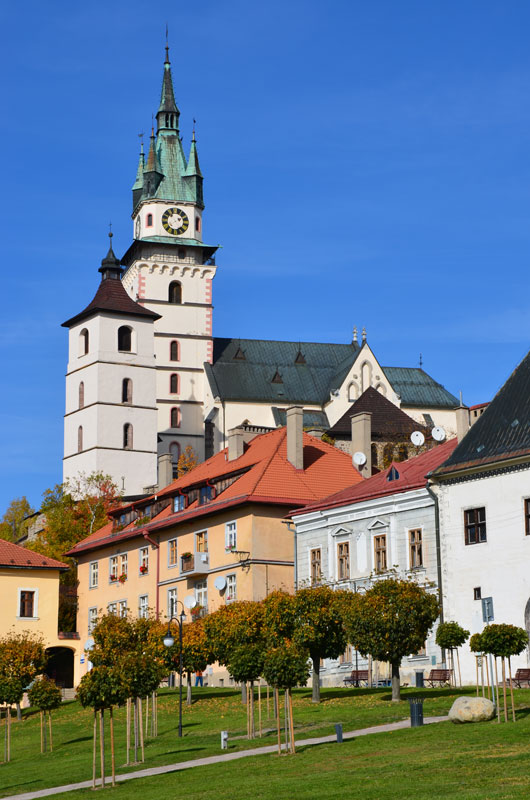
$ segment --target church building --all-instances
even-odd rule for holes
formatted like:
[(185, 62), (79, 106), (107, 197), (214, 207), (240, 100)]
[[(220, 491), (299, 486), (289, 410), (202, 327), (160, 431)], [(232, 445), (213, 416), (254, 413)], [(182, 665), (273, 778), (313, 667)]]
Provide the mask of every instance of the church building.
[(381, 366), (367, 342), (364, 328), (359, 342), (356, 329), (351, 342), (339, 344), (220, 338), (213, 337), (212, 285), (217, 272), (216, 247), (203, 241), (203, 180), (194, 132), (186, 155), (179, 129), (179, 113), (174, 93), (167, 45), (160, 103), (146, 156), (141, 148), (132, 194), (133, 242), (119, 261), (111, 247), (100, 268), (101, 282), (94, 298), (86, 308), (63, 324), (69, 329), (69, 357), (66, 381), (64, 480), (83, 472), (99, 471), (110, 475), (128, 497), (143, 494), (168, 482), (160, 477), (159, 463), (176, 462), (186, 446), (191, 445), (200, 462), (226, 446), (229, 430), (242, 425), (250, 432), (263, 432), (285, 424), (285, 410), (293, 405), (304, 407), (304, 427), (330, 430), (370, 386), (424, 427), (443, 426), (448, 434), (455, 433), (458, 399), (420, 368)]

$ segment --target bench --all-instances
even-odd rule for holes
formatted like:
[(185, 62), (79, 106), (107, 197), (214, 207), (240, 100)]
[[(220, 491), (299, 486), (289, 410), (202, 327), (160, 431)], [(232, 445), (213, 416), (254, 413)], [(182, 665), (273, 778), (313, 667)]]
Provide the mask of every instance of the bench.
[(512, 681), (513, 685), (518, 688), (522, 688), (523, 683), (526, 687), (530, 687), (530, 668), (518, 668), (515, 675)]
[(362, 670), (352, 670), (351, 675), (344, 679), (344, 685), (351, 685), (359, 687), (361, 680), (367, 684), (368, 684), (369, 676), (368, 669)]
[(434, 688), (435, 683), (439, 686), (450, 685), (453, 671), (452, 669), (443, 669), (432, 669), (424, 682)]

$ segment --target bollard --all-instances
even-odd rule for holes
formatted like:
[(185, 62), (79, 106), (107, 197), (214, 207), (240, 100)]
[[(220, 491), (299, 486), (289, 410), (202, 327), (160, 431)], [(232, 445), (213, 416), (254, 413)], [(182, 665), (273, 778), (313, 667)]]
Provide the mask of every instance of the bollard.
[(228, 731), (221, 731), (221, 749), (228, 749)]
[(423, 669), (421, 670), (416, 670), (415, 673), (415, 684), (416, 688), (423, 688), (424, 686), (424, 671)]
[(417, 727), (423, 725), (423, 698), (417, 697), (409, 697), (410, 711), (411, 727)]
[(342, 743), (343, 741), (343, 731), (342, 724), (338, 723), (339, 724), (335, 724), (335, 728), (337, 739), (337, 743)]

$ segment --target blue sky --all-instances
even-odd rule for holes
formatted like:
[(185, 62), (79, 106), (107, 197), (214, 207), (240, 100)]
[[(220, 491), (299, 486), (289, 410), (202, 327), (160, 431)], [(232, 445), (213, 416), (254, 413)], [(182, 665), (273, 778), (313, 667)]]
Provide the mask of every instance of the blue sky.
[(124, 253), (131, 241), (131, 188), (137, 164), (139, 131), (147, 132), (159, 99), (166, 20), (169, 25), (172, 65), (185, 145), (189, 144), (193, 116), (197, 119), (198, 148), (205, 181), (204, 239), (222, 245), (214, 291), (214, 335), (347, 342), (354, 324), (367, 327), (368, 339), (382, 365), (416, 366), (421, 351), (426, 371), (470, 404), (490, 399), (528, 349), (528, 301), (530, 152), (530, 6), (527, 2), (337, 1), (210, 2), (150, 5), (135, 0), (80, 3), (27, 1), (21, 6), (4, 3), (0, 16), (4, 36), (0, 56), (4, 85), (2, 96), (3, 311), (0, 338), (2, 366), (0, 515), (13, 497), (25, 494), (37, 505), (44, 490), (61, 479), (66, 333), (59, 324), (86, 306), (97, 289), (99, 263), (106, 250), (108, 223), (112, 219), (116, 253)]

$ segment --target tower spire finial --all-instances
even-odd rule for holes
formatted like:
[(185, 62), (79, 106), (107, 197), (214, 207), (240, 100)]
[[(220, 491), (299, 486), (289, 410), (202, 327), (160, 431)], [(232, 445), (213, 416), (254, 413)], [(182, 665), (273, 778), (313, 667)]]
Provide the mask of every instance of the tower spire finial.
[(197, 119), (193, 118), (193, 123), (192, 138), (192, 142), (196, 142), (196, 131), (195, 133), (196, 120)]
[(362, 339), (363, 343), (365, 343), (367, 339), (366, 329), (363, 325), (362, 332)]
[(165, 49), (166, 53), (165, 58), (165, 63), (167, 64), (171, 63), (169, 61), (169, 53), (168, 32), (168, 25), (166, 21), (166, 34), (165, 39), (166, 37)]
[(358, 337), (357, 326), (354, 326), (353, 331), (352, 343), (357, 343), (358, 341)]

